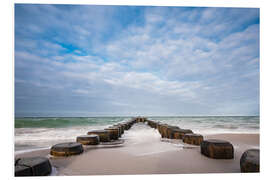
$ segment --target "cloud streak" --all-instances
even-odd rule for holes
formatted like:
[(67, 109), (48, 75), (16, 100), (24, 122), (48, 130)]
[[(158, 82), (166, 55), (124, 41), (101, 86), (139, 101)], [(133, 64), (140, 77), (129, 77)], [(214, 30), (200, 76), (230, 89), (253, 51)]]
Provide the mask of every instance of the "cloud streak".
[(15, 112), (17, 116), (45, 115), (54, 116), (58, 115), (77, 116), (112, 115), (253, 115), (259, 115), (259, 9), (251, 8), (193, 8), (171, 7), (147, 7), (56, 5), (37, 5), (15, 4)]

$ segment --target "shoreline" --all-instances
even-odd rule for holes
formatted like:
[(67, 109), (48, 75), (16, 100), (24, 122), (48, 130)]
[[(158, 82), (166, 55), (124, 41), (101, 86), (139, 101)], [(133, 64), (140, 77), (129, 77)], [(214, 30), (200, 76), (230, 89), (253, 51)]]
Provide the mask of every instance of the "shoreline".
[[(102, 116), (15, 116), (15, 118), (91, 118), (108, 117), (119, 117), (128, 118), (137, 117), (137, 115), (131, 116), (126, 115), (128, 116), (122, 115), (124, 116), (119, 116), (107, 115), (109, 116), (103, 115), (104, 116), (100, 115)], [(143, 116), (147, 118), (156, 117), (260, 117), (260, 115), (171, 115), (173, 116), (163, 115), (164, 116), (160, 115), (162, 116)]]
[[(208, 137), (224, 135), (224, 136), (229, 135), (258, 135), (261, 133), (257, 132), (228, 132), (216, 133), (212, 132), (214, 133), (203, 134), (205, 133), (199, 133), (205, 137)], [(20, 154), (24, 154), (30, 152), (45, 150), (48, 150), (52, 147), (48, 146), (46, 147), (39, 147), (31, 149), (16, 150), (14, 150), (14, 154), (15, 156)], [(67, 142), (65, 141), (64, 141), (62, 142)]]
[(99, 147), (95, 148), (87, 146), (84, 146), (84, 152), (79, 155), (67, 157), (53, 157), (49, 155), (50, 148), (46, 148), (41, 150), (35, 150), (28, 152), (16, 154), (15, 152), (14, 156), (19, 157), (45, 156), (49, 158), (53, 167), (56, 168), (57, 174), (52, 174), (55, 175), (111, 175), (123, 175), (146, 174), (180, 174), (203, 173), (240, 173), (240, 157), (245, 150), (253, 148), (259, 148), (260, 144), (260, 133), (232, 133), (212, 134), (204, 135), (204, 139), (222, 139), (233, 143), (235, 158), (230, 160), (223, 160), (211, 159), (200, 154), (200, 146), (195, 146), (186, 144), (179, 140), (173, 140), (161, 139), (160, 136), (156, 130), (148, 128), (142, 130), (138, 130), (140, 126), (146, 126), (144, 125), (135, 125), (136, 132), (132, 128), (124, 133), (122, 139), (125, 139), (123, 146), (113, 148), (111, 147)]

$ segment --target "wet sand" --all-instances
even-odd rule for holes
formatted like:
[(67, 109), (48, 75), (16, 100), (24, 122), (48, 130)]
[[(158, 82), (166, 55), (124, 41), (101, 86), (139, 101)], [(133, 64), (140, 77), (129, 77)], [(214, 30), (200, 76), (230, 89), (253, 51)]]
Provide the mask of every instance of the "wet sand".
[(99, 175), (150, 174), (175, 174), (198, 173), (240, 173), (240, 157), (245, 150), (252, 148), (259, 148), (259, 134), (220, 134), (204, 135), (204, 139), (221, 139), (226, 140), (232, 143), (234, 147), (234, 159), (228, 160), (221, 160), (211, 159), (200, 154), (200, 147), (186, 144), (179, 140), (171, 140), (161, 139), (158, 131), (143, 124), (135, 124), (130, 130), (126, 131), (122, 137), (125, 142), (121, 145), (116, 145), (115, 147), (99, 146), (94, 147), (84, 146), (85, 152), (79, 155), (68, 157), (51, 157), (49, 154), (49, 149), (34, 151), (16, 155), (16, 157), (47, 156), (57, 171), (56, 175)]

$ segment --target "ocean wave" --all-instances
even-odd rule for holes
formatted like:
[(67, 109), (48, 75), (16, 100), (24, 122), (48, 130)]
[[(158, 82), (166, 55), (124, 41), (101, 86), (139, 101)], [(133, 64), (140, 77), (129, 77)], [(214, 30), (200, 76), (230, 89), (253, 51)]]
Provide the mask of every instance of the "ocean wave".
[(253, 129), (259, 129), (259, 126), (255, 125), (253, 126), (247, 126), (248, 128)]
[[(21, 150), (30, 148), (34, 146), (41, 147), (48, 147), (56, 143), (70, 141), (74, 141), (77, 136), (85, 134), (90, 130), (97, 129), (104, 129), (112, 124), (131, 119), (131, 117), (93, 117), (71, 118), (53, 117), (55, 118), (15, 118), (15, 151), (16, 147)], [(228, 117), (226, 121), (226, 117), (150, 117), (149, 119), (177, 126), (184, 129), (191, 129), (194, 133), (205, 134), (228, 133), (259, 133), (259, 117)], [(133, 130), (140, 131), (138, 139), (145, 137), (145, 132), (148, 126), (140, 125)], [(130, 135), (132, 135), (132, 131), (130, 131)]]
[(232, 125), (221, 125), (220, 124), (212, 126), (212, 128), (216, 128), (227, 129), (238, 129), (239, 127)]
[(100, 125), (111, 124), (125, 120), (123, 119), (125, 118), (113, 117), (108, 118), (106, 117), (97, 117), (99, 118), (92, 117), (82, 118), (84, 117), (79, 117), (77, 118), (16, 118), (15, 121), (15, 128), (54, 128), (69, 127), (76, 126), (95, 125)]

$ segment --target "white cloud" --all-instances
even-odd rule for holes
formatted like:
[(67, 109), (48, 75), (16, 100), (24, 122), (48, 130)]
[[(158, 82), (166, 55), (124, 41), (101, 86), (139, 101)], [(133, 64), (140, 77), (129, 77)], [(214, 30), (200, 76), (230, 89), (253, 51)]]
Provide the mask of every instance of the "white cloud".
[[(23, 91), (17, 97), (21, 97), (28, 93), (32, 97), (44, 97), (53, 95), (68, 100), (86, 102), (93, 108), (101, 107), (102, 111), (110, 106), (118, 106), (131, 108), (136, 112), (160, 112), (160, 111), (176, 113), (183, 109), (200, 113), (204, 110), (213, 114), (220, 113), (237, 113), (238, 110), (246, 113), (252, 109), (258, 100), (257, 93), (259, 58), (259, 25), (255, 24), (241, 29), (237, 28), (237, 23), (232, 22), (232, 17), (220, 13), (218, 9), (205, 9), (198, 11), (192, 10), (180, 12), (173, 9), (168, 13), (164, 8), (145, 9), (144, 23), (140, 24), (134, 23), (126, 26), (114, 21), (109, 22), (113, 13), (112, 9), (105, 15), (106, 8), (75, 8), (70, 12), (58, 9), (52, 5), (36, 9), (49, 14), (46, 20), (41, 21), (40, 27), (47, 30), (53, 27), (61, 32), (49, 40), (38, 40), (33, 43), (28, 43), (24, 49), (22, 42), (16, 42), (18, 49), (15, 53), (16, 72), (15, 81)], [(61, 46), (62, 43), (73, 44), (79, 48), (71, 53), (62, 54), (61, 51), (68, 50)], [(108, 32), (109, 27), (119, 27), (112, 38), (103, 39), (103, 32)], [(252, 99), (248, 106), (236, 102), (237, 96), (239, 101), (246, 102), (242, 99)], [(237, 20), (239, 24), (244, 24), (244, 20)], [(245, 17), (245, 21), (249, 21), (252, 17)], [(30, 83), (29, 87), (22, 85), (26, 83)], [(61, 91), (56, 88), (62, 87)], [(30, 49), (36, 46), (31, 52)], [(230, 107), (230, 103), (235, 104)], [(145, 109), (141, 108), (140, 103)], [(76, 94), (76, 98), (72, 99)]]
[(74, 89), (76, 90), (72, 90), (72, 92), (85, 95), (89, 93), (87, 90), (81, 89)]

